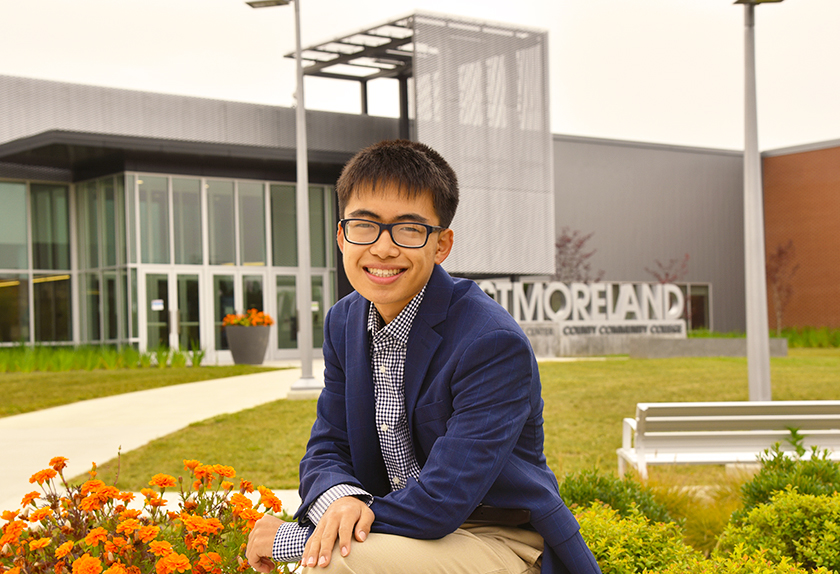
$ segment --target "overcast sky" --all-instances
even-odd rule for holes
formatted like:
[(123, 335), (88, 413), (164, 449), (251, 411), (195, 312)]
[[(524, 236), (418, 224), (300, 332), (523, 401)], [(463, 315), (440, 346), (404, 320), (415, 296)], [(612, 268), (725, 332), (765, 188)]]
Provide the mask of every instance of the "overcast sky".
[[(743, 148), (743, 66), (744, 8), (724, 0), (370, 0), (301, 0), (303, 45), (311, 45), (421, 10), (542, 28), (549, 31), (551, 83), (551, 125), (553, 133), (731, 149)], [(241, 0), (0, 0), (0, 74), (289, 106), (294, 92), (294, 62), (280, 56), (294, 50), (294, 11), (292, 6), (253, 10)], [(758, 69), (759, 145), (762, 150), (840, 139), (840, 0), (787, 0), (780, 4), (766, 4), (756, 8), (756, 36)], [(360, 109), (357, 83), (308, 78), (305, 85), (307, 107), (357, 113)], [(382, 79), (370, 85), (372, 113), (397, 115), (396, 82)]]

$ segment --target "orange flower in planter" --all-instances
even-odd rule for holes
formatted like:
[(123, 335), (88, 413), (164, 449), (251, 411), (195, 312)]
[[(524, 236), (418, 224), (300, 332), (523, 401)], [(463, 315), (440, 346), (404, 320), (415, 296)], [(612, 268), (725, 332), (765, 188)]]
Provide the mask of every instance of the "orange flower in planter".
[(73, 562), (72, 570), (72, 574), (100, 574), (102, 571), (102, 565), (99, 559), (91, 556), (85, 553), (82, 557)]
[(270, 315), (252, 308), (248, 310), (245, 314), (228, 314), (223, 319), (223, 326), (232, 326), (236, 325), (243, 326), (270, 326), (274, 324), (274, 322)]

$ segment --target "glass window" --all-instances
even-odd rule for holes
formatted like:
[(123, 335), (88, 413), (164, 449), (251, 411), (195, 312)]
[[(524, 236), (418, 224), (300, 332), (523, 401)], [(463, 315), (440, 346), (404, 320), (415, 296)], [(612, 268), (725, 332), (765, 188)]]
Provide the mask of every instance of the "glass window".
[(199, 282), (198, 275), (177, 275), (177, 282), (178, 309), (179, 313), (178, 332), (179, 345), (186, 349), (197, 349), (201, 347), (200, 332)]
[(689, 325), (689, 329), (710, 329), (709, 318), (709, 286), (693, 284), (689, 286), (689, 296), (686, 302), (686, 312)]
[(130, 291), (131, 292), (130, 303), (131, 331), (131, 338), (139, 338), (138, 306), (138, 289), (137, 268), (130, 268), (130, 280), (131, 284)]
[(28, 268), (27, 245), (27, 228), (26, 185), (21, 183), (0, 182), (0, 204), (3, 208), (0, 212), (0, 257), (0, 268), (17, 269), (24, 269)]
[(103, 290), (103, 297), (104, 329), (105, 327), (104, 339), (110, 340), (114, 340), (119, 337), (118, 322), (118, 310), (117, 275), (115, 271), (107, 271), (103, 273), (103, 280), (102, 284)]
[(281, 276), (276, 276), (277, 294), (277, 316), (276, 320), (278, 349), (293, 349), (297, 348), (297, 329), (296, 277), (292, 276)]
[(194, 179), (172, 178), (175, 255), (175, 264), (194, 264), (199, 265), (203, 263), (202, 248), (201, 213), (200, 190), (200, 179)]
[(207, 190), (209, 213), (210, 265), (235, 265), (234, 204), (234, 186), (232, 181), (207, 180)]
[(139, 206), (140, 213), (141, 257), (142, 263), (169, 263), (169, 224), (167, 178), (163, 177), (141, 176), (138, 180)]
[(214, 281), (215, 343), (217, 350), (224, 350), (229, 349), (226, 334), (222, 328), (222, 321), (226, 315), (235, 313), (234, 298), (234, 276), (216, 275)]
[(35, 269), (70, 269), (69, 228), (68, 190), (67, 186), (55, 185), (31, 184), (33, 260)]
[(326, 267), (326, 245), (325, 212), (325, 193), (323, 187), (310, 187), (309, 192), (309, 212), (310, 228), (311, 266), (316, 267)]
[(96, 181), (81, 184), (78, 188), (79, 235), (81, 268), (92, 269), (99, 267), (98, 234), (98, 195)]
[(86, 286), (85, 295), (85, 300), (87, 336), (87, 341), (97, 341), (101, 338), (100, 323), (100, 300), (99, 277), (97, 273), (89, 273), (84, 275), (84, 281)]
[(266, 239), (265, 228), (265, 205), (262, 183), (246, 182), (238, 182), (239, 199), (240, 259), (243, 265), (262, 266), (266, 265), (265, 246)]
[(125, 181), (123, 176), (120, 175), (114, 178), (115, 188), (116, 231), (116, 235), (117, 265), (124, 265), (126, 261), (126, 221), (125, 198)]
[(56, 275), (36, 275), (33, 279), (33, 289), (35, 324), (35, 342), (72, 341), (71, 304), (71, 278), (69, 274), (58, 274)]
[(169, 313), (168, 290), (168, 274), (146, 274), (147, 322), (147, 350), (154, 350), (160, 347), (169, 347)]
[(119, 270), (119, 275), (120, 287), (122, 295), (122, 305), (120, 311), (120, 329), (119, 336), (120, 340), (125, 341), (129, 339), (129, 318), (131, 311), (131, 300), (128, 294), (130, 292), (129, 288), (127, 271), (124, 267)]
[(137, 247), (136, 224), (136, 216), (135, 175), (127, 175), (125, 187), (128, 217), (128, 254), (130, 263), (137, 263)]
[[(271, 202), (271, 216), (273, 257), (275, 266), (297, 266), (296, 205), (296, 189), (294, 185), (275, 184), (270, 186)], [(311, 265), (315, 267), (327, 267), (327, 234), (326, 227), (327, 215), (333, 211), (326, 206), (324, 187), (312, 185), (309, 189), (309, 206)]]
[(28, 292), (28, 279), (27, 275), (7, 274), (0, 274), (0, 317), (4, 318), (0, 322), (0, 342), (10, 343), (29, 342), (29, 315)]
[(311, 287), (312, 309), (313, 348), (318, 348), (323, 346), (324, 338), (324, 319), (327, 309), (325, 303), (323, 280), (321, 275), (311, 277), (312, 281)]
[(297, 265), (296, 220), (295, 193), (295, 186), (275, 184), (270, 186), (271, 204), (271, 219), (273, 262), (274, 266), (287, 266), (292, 267)]
[(104, 219), (103, 223), (104, 241), (103, 253), (104, 257), (104, 266), (115, 266), (117, 257), (116, 207), (115, 198), (115, 191), (113, 177), (108, 177), (99, 181), (100, 195), (104, 203)]
[(263, 280), (262, 276), (245, 276), (242, 278), (243, 286), (243, 294), (244, 310), (256, 309), (259, 311), (264, 311), (263, 292)]

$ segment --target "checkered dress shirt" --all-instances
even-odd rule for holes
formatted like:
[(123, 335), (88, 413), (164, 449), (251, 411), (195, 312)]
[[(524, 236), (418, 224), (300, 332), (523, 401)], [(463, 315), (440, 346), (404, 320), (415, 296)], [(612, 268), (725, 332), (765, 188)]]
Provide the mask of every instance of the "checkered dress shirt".
[[(412, 446), (405, 407), (404, 370), (409, 333), (425, 291), (425, 286), (393, 321), (386, 325), (373, 304), (369, 306), (368, 329), (371, 335), (371, 365), (373, 377), (375, 404), (375, 420), (382, 453), (392, 490), (398, 490), (405, 487), (410, 479), (416, 480), (421, 472)], [(273, 546), (273, 558), (280, 562), (294, 562), (301, 558), (309, 529), (293, 522), (282, 524), (278, 531)], [(317, 524), (331, 503), (344, 496), (357, 496), (370, 505), (373, 499), (372, 495), (352, 485), (342, 484), (325, 491), (307, 510), (307, 517), (313, 524)]]

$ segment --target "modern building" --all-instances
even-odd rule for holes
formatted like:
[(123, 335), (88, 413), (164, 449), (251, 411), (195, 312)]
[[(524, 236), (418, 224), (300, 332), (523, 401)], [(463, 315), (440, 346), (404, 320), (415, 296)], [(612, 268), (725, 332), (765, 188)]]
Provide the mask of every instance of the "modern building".
[[(145, 351), (162, 345), (205, 348), (210, 363), (232, 361), (221, 323), (226, 314), (257, 307), (275, 317), (268, 359), (298, 356), (296, 289), (302, 278), (297, 265), (295, 197), (295, 111), (287, 108), (0, 76), (0, 344), (132, 344)], [(402, 118), (307, 111), (314, 348), (319, 349), (324, 313), (349, 290), (333, 238), (338, 220), (333, 186), (344, 164), (358, 149), (384, 139), (410, 136), (435, 146), (452, 162), (462, 181), (462, 205), (454, 222), (456, 249), (446, 266), (451, 273), (474, 278), (548, 276), (553, 272), (553, 240), (564, 228), (591, 235), (586, 247), (602, 279), (617, 282), (656, 281), (654, 271), (689, 259), (676, 278), (686, 296), (689, 325), (723, 331), (744, 330), (742, 154), (737, 152), (552, 135), (548, 130), (545, 36), (541, 32), (459, 22), (449, 34), (447, 18), (418, 15), (388, 23), (390, 59), (364, 51), (378, 71), (367, 77), (344, 77), (364, 84), (371, 77), (391, 76), (400, 80)], [(768, 247), (793, 238), (801, 262), (787, 316), (796, 324), (840, 325), (837, 299), (837, 222), (840, 145), (765, 153)], [(426, 51), (415, 69), (401, 47), (419, 36)], [(310, 63), (309, 72), (335, 78), (326, 61)], [(406, 103), (412, 86), (415, 100), (411, 111)], [(475, 44), (485, 47), (476, 53), (464, 49)], [(816, 311), (831, 307), (833, 315)]]

